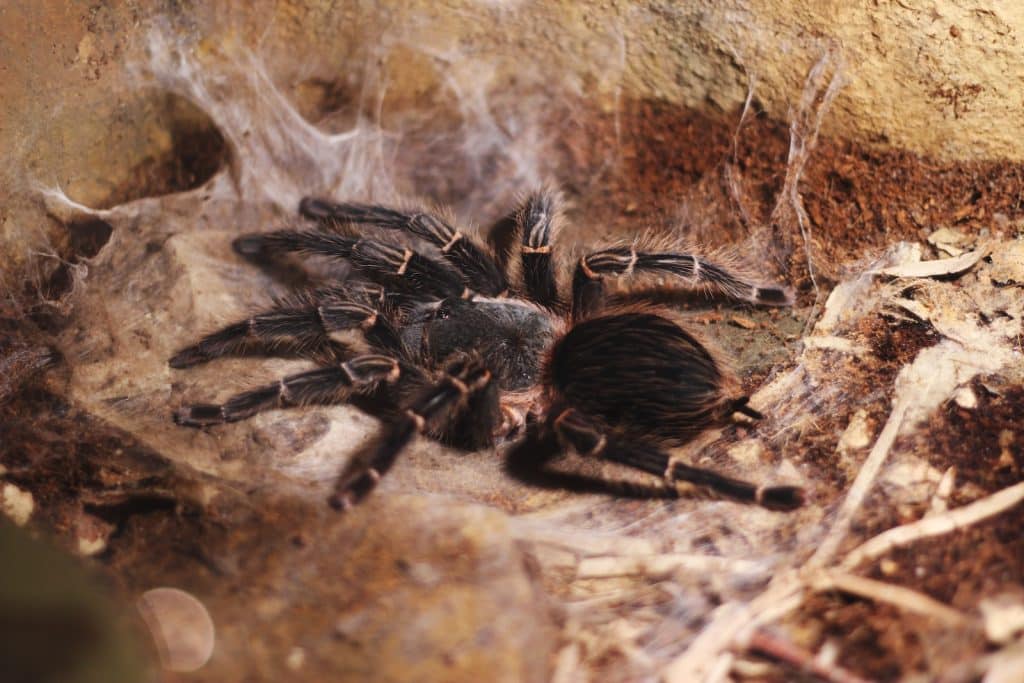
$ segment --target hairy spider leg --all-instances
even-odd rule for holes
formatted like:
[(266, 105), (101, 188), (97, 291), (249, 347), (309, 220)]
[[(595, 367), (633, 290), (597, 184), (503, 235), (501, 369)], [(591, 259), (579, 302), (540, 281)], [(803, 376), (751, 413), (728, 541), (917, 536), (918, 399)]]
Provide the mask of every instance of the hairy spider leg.
[(383, 433), (366, 452), (356, 455), (343, 470), (329, 499), (329, 504), (337, 510), (348, 509), (363, 499), (374, 489), (381, 477), (389, 471), (399, 455), (417, 434), (442, 431), (463, 413), (474, 396), (491, 385), (492, 375), (479, 359), (459, 358), (448, 364), (441, 379), (414, 398), (399, 417), (386, 426)]
[[(623, 480), (609, 480), (574, 472), (560, 471), (549, 467), (550, 463), (565, 455), (565, 449), (559, 441), (550, 423), (539, 428), (535, 425), (528, 428), (526, 436), (509, 451), (504, 462), (504, 469), (511, 476), (522, 482), (541, 487), (566, 490), (583, 493), (600, 493), (630, 498), (645, 499), (679, 497), (676, 489), (663, 483), (658, 486)], [(553, 411), (557, 416), (562, 411)]]
[(426, 212), (404, 212), (381, 206), (356, 203), (337, 203), (312, 197), (301, 199), (299, 210), (303, 216), (325, 223), (371, 224), (387, 229), (402, 230), (425, 240), (440, 250), (442, 256), (464, 276), (464, 283), (473, 290), (486, 296), (496, 296), (508, 290), (508, 282), (499, 264), (487, 249), (470, 236), (459, 231), (437, 215)]
[(445, 263), (423, 255), (405, 247), (382, 241), (314, 231), (285, 231), (243, 235), (234, 241), (235, 250), (246, 256), (260, 256), (273, 251), (295, 252), (348, 260), (362, 275), (380, 284), (419, 294), (428, 293), (440, 299), (451, 297), (468, 298), (473, 293), (464, 285), (461, 274)]
[(552, 241), (560, 220), (559, 194), (551, 189), (544, 189), (529, 196), (516, 215), (518, 230), (521, 236), (520, 255), (523, 282), (527, 298), (549, 309), (558, 308), (561, 303), (558, 291), (552, 247)]
[(793, 304), (793, 293), (787, 288), (771, 284), (753, 283), (721, 266), (694, 254), (642, 252), (630, 247), (613, 247), (590, 253), (581, 258), (575, 270), (573, 280), (573, 318), (579, 320), (597, 310), (603, 300), (605, 292), (604, 277), (609, 276), (615, 277), (644, 272), (658, 272), (679, 277), (688, 288), (714, 290), (738, 300), (769, 306), (784, 306)]
[(234, 323), (204, 337), (197, 343), (181, 350), (168, 361), (171, 367), (179, 369), (203, 363), (219, 357), (249, 353), (254, 349), (269, 352), (287, 351), (300, 352), (331, 347), (336, 358), (351, 355), (345, 342), (333, 338), (334, 333), (360, 328), (368, 342), (374, 347), (385, 350), (398, 350), (402, 344), (390, 320), (373, 307), (349, 301), (328, 300), (322, 303), (295, 307), (279, 307)]
[(518, 223), (518, 218), (521, 207), (518, 206), (500, 217), (486, 229), (485, 234), (486, 242), (496, 262), (501, 270), (506, 273), (512, 256), (519, 253), (520, 231)]
[(354, 394), (367, 392), (382, 382), (396, 383), (402, 374), (399, 362), (393, 358), (381, 355), (364, 355), (333, 366), (325, 367), (286, 376), (277, 382), (234, 395), (222, 404), (196, 404), (184, 407), (175, 412), (174, 419), (180, 425), (198, 427), (242, 420), (269, 409), (314, 404), (333, 404), (345, 402)]
[(670, 455), (653, 445), (634, 440), (628, 440), (604, 433), (595, 423), (578, 410), (569, 408), (558, 415), (553, 422), (556, 433), (565, 446), (570, 447), (584, 457), (599, 457), (663, 477), (670, 482), (687, 482), (739, 501), (757, 504), (769, 509), (784, 511), (800, 507), (803, 503), (803, 493), (800, 487), (787, 485), (759, 486), (706, 469), (671, 461)]

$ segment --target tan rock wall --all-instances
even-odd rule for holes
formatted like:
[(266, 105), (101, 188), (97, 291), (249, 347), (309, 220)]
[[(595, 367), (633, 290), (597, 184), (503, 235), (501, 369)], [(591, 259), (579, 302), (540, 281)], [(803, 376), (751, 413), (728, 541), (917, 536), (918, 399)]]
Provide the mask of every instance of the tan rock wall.
[(275, 79), (303, 105), (303, 87), (317, 81), (348, 86), (350, 94), (367, 88), (366, 74), (376, 73), (382, 115), (414, 107), (437, 108), (436, 94), (456, 82), (506, 94), (541, 80), (559, 84), (572, 92), (598, 97), (610, 108), (621, 98), (663, 98), (697, 108), (730, 113), (742, 104), (752, 83), (756, 97), (773, 117), (786, 119), (811, 66), (828, 53), (845, 84), (825, 122), (826, 133), (876, 145), (899, 147), (943, 159), (1024, 158), (1020, 82), (1024, 74), (1024, 5), (1005, 1), (982, 8), (962, 1), (857, 3), (762, 0), (674, 2), (505, 2), (408, 0), (377, 3), (260, 2), (226, 7), (220, 3), (182, 3), (156, 8), (131, 2), (13, 2), (0, 9), (0, 65), (4, 95), (0, 104), (0, 152), (7, 161), (0, 174), (0, 240), (15, 245), (12, 264), (21, 260), (27, 238), (59, 239), (39, 210), (38, 187), (60, 187), (74, 200), (99, 208), (135, 197), (181, 189), (194, 171), (186, 169), (170, 184), (153, 170), (176, 164), (176, 135), (206, 134), (201, 117), (145, 80), (147, 36), (156, 25), (209, 56), (226, 43), (244, 46), (259, 55)]

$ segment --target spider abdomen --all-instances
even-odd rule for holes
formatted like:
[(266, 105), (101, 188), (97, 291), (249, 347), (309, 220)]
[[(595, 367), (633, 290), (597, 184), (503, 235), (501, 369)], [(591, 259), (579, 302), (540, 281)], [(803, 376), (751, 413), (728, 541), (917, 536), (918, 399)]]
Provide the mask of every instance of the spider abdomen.
[(556, 343), (549, 358), (547, 372), (551, 385), (564, 402), (626, 437), (682, 444), (733, 411), (728, 408), (737, 397), (725, 396), (732, 380), (720, 363), (696, 338), (671, 319), (653, 310), (608, 314), (583, 321), (575, 326)]

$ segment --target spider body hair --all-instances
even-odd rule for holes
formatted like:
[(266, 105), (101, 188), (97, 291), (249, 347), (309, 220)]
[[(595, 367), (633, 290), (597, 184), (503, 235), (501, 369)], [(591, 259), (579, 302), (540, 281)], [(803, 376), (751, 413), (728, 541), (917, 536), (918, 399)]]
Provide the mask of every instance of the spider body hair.
[(720, 358), (681, 325), (670, 311), (652, 306), (635, 306), (606, 312), (579, 322), (554, 344), (546, 369), (547, 383), (556, 393), (556, 401), (572, 406), (589, 416), (596, 423), (629, 439), (655, 442), (664, 447), (681, 446), (710, 426), (722, 424), (737, 410), (737, 404), (743, 397), (731, 372)]
[(560, 321), (540, 307), (513, 299), (475, 298), (471, 300), (452, 298), (424, 306), (418, 319), (402, 329), (403, 338), (410, 348), (419, 347), (421, 355), (437, 364), (458, 351), (470, 349), (479, 355), (494, 373), (496, 382), (501, 389), (512, 391), (525, 389), (538, 381), (545, 352), (555, 337)]
[[(378, 438), (350, 458), (335, 483), (330, 505), (344, 510), (368, 495), (418, 433), (472, 450), (511, 440), (505, 463), (508, 473), (537, 483), (656, 496), (672, 495), (678, 482), (686, 482), (738, 500), (786, 511), (802, 505), (802, 489), (794, 486), (761, 486), (672, 460), (667, 449), (684, 444), (709, 428), (727, 423), (737, 413), (760, 419), (723, 358), (687, 329), (679, 314), (652, 301), (612, 307), (606, 289), (607, 280), (640, 275), (663, 278), (692, 291), (717, 293), (757, 305), (789, 305), (793, 296), (787, 288), (757, 280), (739, 268), (647, 239), (586, 252), (577, 259), (570, 279), (554, 245), (562, 218), (559, 192), (547, 187), (533, 194), (496, 226), (486, 243), (455, 227), (454, 220), (428, 212), (305, 198), (299, 212), (321, 228), (242, 235), (233, 242), (239, 255), (259, 261), (292, 251), (340, 260), (351, 266), (350, 279), (288, 298), (274, 308), (215, 331), (174, 355), (168, 364), (180, 369), (228, 355), (289, 352), (308, 356), (318, 367), (230, 397), (225, 403), (185, 405), (173, 414), (179, 425), (201, 427), (245, 419), (268, 409), (323, 403), (373, 404), (385, 423)], [(549, 477), (547, 464), (567, 450), (625, 465), (660, 477), (663, 486), (640, 486), (573, 475)], [(364, 224), (403, 234), (409, 240), (391, 241), (358, 234)]]

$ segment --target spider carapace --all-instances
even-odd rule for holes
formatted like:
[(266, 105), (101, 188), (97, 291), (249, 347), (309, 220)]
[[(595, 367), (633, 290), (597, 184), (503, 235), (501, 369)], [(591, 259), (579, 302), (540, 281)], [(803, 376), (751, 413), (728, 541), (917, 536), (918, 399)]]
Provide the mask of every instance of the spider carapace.
[[(668, 287), (707, 290), (756, 305), (785, 306), (793, 301), (787, 288), (759, 282), (696, 254), (618, 245), (586, 253), (574, 264), (568, 293), (562, 291), (553, 242), (562, 220), (558, 193), (548, 188), (530, 195), (510, 218), (497, 224), (487, 244), (463, 233), (438, 214), (305, 198), (299, 212), (317, 228), (242, 235), (233, 244), (240, 255), (261, 260), (291, 252), (345, 260), (352, 268), (346, 280), (305, 291), (273, 308), (216, 331), (170, 358), (171, 367), (183, 368), (224, 356), (251, 353), (304, 355), (318, 367), (230, 397), (225, 403), (185, 405), (174, 414), (178, 424), (197, 427), (246, 419), (261, 411), (284, 407), (345, 402), (373, 396), (385, 420), (380, 436), (351, 458), (338, 477), (329, 503), (340, 510), (351, 506), (368, 494), (418, 432), (469, 450), (509, 441), (505, 470), (522, 479), (551, 485), (620, 491), (636, 495), (674, 495), (677, 482), (688, 482), (721, 495), (784, 511), (802, 505), (802, 489), (791, 485), (761, 486), (672, 460), (668, 450), (739, 414), (760, 418), (720, 359), (686, 329), (675, 312), (652, 301), (613, 306), (606, 301), (605, 278), (654, 273), (668, 280)], [(662, 477), (664, 485), (646, 487), (568, 473), (548, 465), (566, 450), (623, 464)], [(359, 235), (361, 224), (403, 234), (396, 241)], [(419, 241), (420, 252), (405, 245)]]

